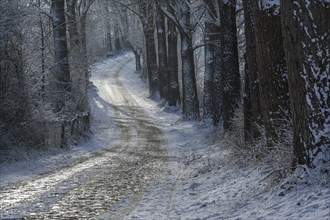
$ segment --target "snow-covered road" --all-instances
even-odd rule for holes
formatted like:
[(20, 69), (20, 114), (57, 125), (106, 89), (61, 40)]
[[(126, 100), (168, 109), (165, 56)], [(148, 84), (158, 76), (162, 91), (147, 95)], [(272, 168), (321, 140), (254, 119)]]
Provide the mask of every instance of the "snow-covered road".
[[(167, 158), (167, 149), (162, 132), (146, 118), (140, 106), (122, 85), (119, 79), (119, 74), (124, 74), (123, 68), (132, 62), (132, 57), (124, 56), (112, 65), (102, 66), (94, 75), (92, 81), (100, 92), (92, 97), (92, 105), (95, 131), (105, 139), (112, 140), (111, 145), (92, 155), (63, 168), (57, 169), (28, 181), (8, 186), (0, 191), (0, 218), (17, 218), (22, 217), (34, 219), (94, 218), (100, 216), (109, 216), (103, 218), (120, 219), (132, 210), (141, 198), (145, 189), (150, 182), (160, 175), (166, 166)], [(117, 206), (113, 206), (116, 202)]]

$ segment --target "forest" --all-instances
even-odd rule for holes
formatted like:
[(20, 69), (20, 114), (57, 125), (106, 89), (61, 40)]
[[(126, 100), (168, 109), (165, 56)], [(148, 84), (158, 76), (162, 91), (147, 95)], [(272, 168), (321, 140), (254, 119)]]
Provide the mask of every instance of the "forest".
[[(166, 141), (171, 142), (162, 123), (156, 119), (149, 107), (134, 97), (146, 90), (148, 100), (154, 102), (166, 112), (168, 119), (179, 117), (173, 124), (191, 123), (200, 130), (209, 129), (209, 133), (197, 137), (207, 140), (213, 137), (218, 145), (225, 143), (231, 145), (231, 152), (239, 158), (247, 158), (257, 163), (256, 167), (271, 162), (271, 169), (266, 177), (277, 175), (280, 181), (300, 171), (321, 173), (316, 179), (326, 178), (329, 185), (330, 166), (330, 24), (330, 0), (97, 0), (0, 0), (0, 165), (4, 167), (18, 161), (31, 160), (30, 152), (45, 152), (55, 149), (70, 151), (71, 146), (92, 145), (89, 141), (102, 132), (98, 126), (102, 121), (113, 130), (104, 138), (110, 140), (116, 130), (126, 144), (132, 137), (154, 146), (155, 154), (163, 155)], [(118, 68), (126, 57), (134, 62), (133, 76), (137, 78), (127, 86), (134, 88), (134, 84), (144, 83), (143, 90), (124, 90), (122, 75), (128, 75), (129, 70), (124, 71), (129, 61)], [(115, 119), (109, 122), (101, 118), (100, 114), (108, 114)], [(100, 95), (98, 100), (91, 98), (96, 90)], [(102, 70), (104, 79), (95, 78)], [(102, 113), (97, 112), (99, 104), (103, 106)], [(162, 173), (158, 168), (149, 168), (155, 172)], [(5, 209), (0, 208), (0, 218), (3, 214)], [(131, 135), (133, 127), (137, 136)], [(113, 70), (113, 78), (107, 75)], [(328, 190), (326, 200), (330, 199)], [(103, 97), (107, 89), (108, 95)]]

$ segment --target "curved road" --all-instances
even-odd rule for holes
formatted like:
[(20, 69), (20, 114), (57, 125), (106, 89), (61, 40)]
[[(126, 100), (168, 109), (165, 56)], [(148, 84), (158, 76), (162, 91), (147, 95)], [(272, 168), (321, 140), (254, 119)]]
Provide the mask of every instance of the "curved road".
[(167, 149), (162, 132), (148, 120), (142, 108), (122, 85), (119, 77), (124, 73), (124, 66), (133, 64), (133, 59), (127, 55), (120, 58), (116, 58), (118, 62), (111, 66), (104, 64), (92, 79), (99, 91), (94, 97), (91, 103), (93, 107), (94, 126), (97, 133), (104, 142), (110, 144), (105, 150), (95, 153), (91, 156), (85, 157), (71, 165), (38, 176), (28, 181), (19, 183), (0, 190), (0, 218), (51, 219), (122, 219), (138, 205), (148, 184), (164, 171), (167, 161)]

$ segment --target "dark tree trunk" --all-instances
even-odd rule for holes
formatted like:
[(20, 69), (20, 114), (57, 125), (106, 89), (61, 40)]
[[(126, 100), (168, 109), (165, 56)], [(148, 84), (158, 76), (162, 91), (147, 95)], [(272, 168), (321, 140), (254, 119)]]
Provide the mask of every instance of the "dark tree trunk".
[(205, 38), (204, 36), (205, 44), (205, 65), (204, 78), (204, 82), (203, 113), (203, 119), (207, 121), (212, 119), (213, 108), (212, 107), (213, 101), (212, 96), (213, 86), (214, 70), (212, 67), (213, 62), (212, 58), (213, 46), (207, 43), (209, 40), (209, 29), (209, 24), (205, 23)]
[(127, 43), (129, 48), (131, 49), (134, 54), (135, 58), (136, 66), (136, 72), (139, 73), (140, 73), (142, 69), (141, 62), (141, 52), (142, 52), (141, 48), (136, 48), (128, 41)]
[(66, 14), (67, 16), (67, 30), (69, 34), (70, 52), (70, 62), (72, 86), (72, 97), (77, 105), (75, 106), (75, 110), (84, 111), (88, 108), (86, 92), (87, 92), (88, 78), (88, 70), (89, 64), (87, 54), (86, 29), (87, 15), (88, 10), (90, 6), (93, 1), (81, 0), (80, 2), (73, 0), (67, 0)]
[[(67, 0), (66, 3), (67, 28), (68, 35), (69, 49), (70, 75), (72, 82), (71, 87), (72, 91), (71, 92), (73, 98), (80, 97), (84, 92), (85, 87), (83, 86), (85, 81), (81, 73), (81, 67), (85, 65), (84, 61), (81, 60), (83, 54), (80, 48), (81, 44), (80, 43), (80, 37), (78, 29), (77, 14), (77, 9), (76, 7), (77, 1), (73, 0)], [(83, 110), (81, 102), (75, 102), (78, 104), (74, 107), (80, 110)]]
[(109, 27), (107, 34), (107, 41), (106, 46), (107, 44), (107, 50), (108, 52), (112, 52), (113, 51), (112, 40), (112, 36), (110, 26)]
[(240, 100), (240, 79), (238, 59), (237, 37), (236, 28), (236, 0), (232, 0), (226, 1), (222, 0), (220, 5), (221, 33), (221, 55), (222, 59), (221, 68), (221, 73), (222, 101), (223, 126), (225, 130), (229, 130), (231, 128), (232, 122), (235, 112), (238, 107), (238, 104)]
[(67, 39), (66, 30), (65, 9), (65, 5), (64, 0), (52, 0), (51, 11), (53, 18), (53, 32), (55, 55), (55, 61), (54, 72), (56, 84), (56, 90), (57, 94), (56, 96), (55, 111), (60, 111), (64, 106), (65, 98), (71, 90), (71, 84), (69, 66), (68, 54)]
[[(254, 140), (255, 140), (252, 134), (254, 133), (257, 128), (253, 120), (253, 114), (251, 96), (251, 90), (250, 85), (251, 81), (249, 72), (249, 68), (248, 63), (245, 56), (245, 74), (243, 102), (244, 125), (244, 137), (245, 145), (247, 146)], [(252, 129), (252, 126), (254, 126), (254, 129)]]
[(212, 0), (204, 0), (205, 4), (205, 15), (206, 19), (205, 26), (205, 34), (204, 38), (205, 44), (205, 64), (204, 87), (204, 112), (203, 116), (204, 120), (210, 119), (212, 118), (214, 126), (218, 125), (222, 117), (222, 93), (220, 80), (221, 78), (221, 46), (220, 42), (221, 38), (221, 32), (219, 20), (220, 20), (218, 13), (220, 9), (220, 5), (216, 1)]
[(251, 0), (244, 0), (243, 2), (245, 22), (246, 51), (246, 61), (247, 67), (245, 73), (245, 81), (244, 104), (244, 135), (246, 144), (247, 144), (260, 136), (258, 131), (257, 126), (262, 124), (262, 114), (260, 102), (259, 84), (258, 73), (258, 68), (256, 60), (256, 53), (255, 30), (255, 21), (251, 4)]
[(300, 164), (306, 164), (311, 167), (322, 166), (330, 161), (330, 116), (329, 112), (330, 106), (329, 99), (330, 89), (329, 62), (330, 64), (329, 50), (330, 34), (329, 36), (330, 3), (322, 0), (318, 0), (307, 2), (303, 0), (293, 0), (291, 1), (281, 0), (281, 9), (282, 27), (284, 39), (285, 52), (288, 70), (290, 94), (293, 118), (293, 125), (294, 135), (293, 139), (294, 153), (294, 157), (293, 168)]
[(186, 0), (179, 3), (179, 18), (182, 22), (180, 34), (181, 38), (181, 49), (182, 71), (182, 86), (183, 94), (182, 101), (183, 115), (184, 119), (199, 119), (199, 107), (198, 96), (197, 92), (195, 71), (194, 52), (192, 40), (191, 15), (191, 10), (189, 6), (190, 4), (190, 0)]
[(160, 7), (157, 7), (156, 20), (156, 24), (158, 40), (158, 50), (159, 68), (159, 72), (158, 70), (159, 76), (159, 90), (161, 98), (165, 99), (167, 102), (168, 98), (168, 69), (167, 52), (165, 26), (165, 17), (159, 8)]
[(256, 1), (253, 1), (253, 11), (255, 18), (255, 29), (256, 49), (258, 69), (259, 88), (261, 100), (261, 105), (263, 114), (263, 118), (269, 147), (271, 147), (273, 142), (278, 141), (281, 135), (279, 127), (287, 126), (286, 122), (290, 114), (289, 103), (287, 73), (283, 43), (283, 39), (281, 30), (280, 9), (278, 4), (274, 3), (272, 7), (267, 7), (261, 4), (258, 5)]
[[(46, 48), (45, 37), (46, 39), (45, 33), (45, 29), (43, 21), (41, 14), (39, 14), (39, 22), (41, 47), (40, 46), (41, 58), (41, 85), (40, 92), (38, 96), (40, 97), (42, 103), (44, 102), (45, 98), (45, 81), (46, 77), (45, 73), (46, 69), (46, 51), (45, 53)], [(41, 4), (40, 0), (38, 2), (38, 7), (41, 7)]]
[(122, 49), (120, 37), (120, 31), (118, 26), (115, 26), (114, 29), (114, 38), (115, 36), (114, 43), (115, 49), (118, 54)]
[(147, 58), (147, 62), (148, 80), (149, 84), (150, 94), (154, 94), (159, 91), (159, 87), (158, 82), (159, 84), (157, 65), (157, 59), (155, 45), (154, 33), (154, 29), (151, 30), (147, 31), (146, 30), (145, 35), (146, 52)]
[(68, 22), (67, 23), (68, 31), (69, 35), (70, 49), (73, 49), (74, 47), (78, 47), (79, 43), (79, 36), (77, 23), (76, 8), (77, 1), (75, 0), (68, 0), (66, 1), (67, 5), (67, 18)]
[(146, 53), (147, 73), (150, 93), (152, 95), (159, 91), (159, 82), (157, 62), (156, 49), (154, 34), (155, 27), (154, 26), (154, 11), (155, 7), (152, 1), (143, 2), (145, 1), (140, 1), (139, 6), (140, 11), (143, 16), (144, 16), (141, 20), (142, 22), (144, 35), (145, 39)]
[(185, 119), (199, 119), (199, 106), (197, 93), (195, 73), (194, 52), (192, 42), (192, 38), (181, 33), (181, 48), (182, 68), (182, 72), (183, 94), (183, 115)]
[[(174, 23), (179, 30), (180, 35), (181, 39), (181, 49), (182, 71), (182, 103), (183, 115), (184, 119), (199, 119), (199, 106), (196, 83), (195, 69), (194, 56), (194, 52), (192, 40), (193, 30), (193, 25), (191, 19), (191, 7), (190, 0), (178, 1), (173, 0), (166, 3), (168, 9), (161, 9), (167, 17), (169, 19)], [(174, 47), (170, 49), (170, 54), (177, 49)], [(169, 40), (169, 44), (175, 41)], [(172, 60), (176, 63), (178, 61)], [(170, 85), (171, 88), (174, 85)], [(171, 56), (169, 54), (169, 59)]]
[(123, 47), (123, 43), (124, 43), (122, 39), (123, 35), (123, 31), (122, 29), (123, 25), (121, 25), (121, 19), (123, 18), (121, 10), (116, 1), (110, 1), (112, 5), (114, 12), (113, 10), (112, 15), (115, 15), (114, 20), (114, 44), (116, 52), (116, 53), (120, 53), (122, 51)]
[(110, 22), (110, 7), (108, 2), (105, 2), (104, 5), (106, 12), (107, 16), (106, 14), (105, 24), (107, 29), (106, 36), (106, 40), (107, 52), (113, 52), (112, 39), (112, 28)]
[(80, 32), (80, 37), (81, 41), (80, 46), (82, 54), (82, 59), (83, 71), (85, 83), (84, 88), (87, 89), (88, 81), (89, 81), (88, 70), (88, 65), (89, 67), (88, 60), (87, 49), (86, 32), (86, 27), (87, 13), (85, 13), (81, 16), (80, 20), (81, 20), (80, 24), (81, 34)]
[(128, 10), (125, 8), (123, 8), (120, 14), (121, 23), (120, 28), (121, 26), (121, 36), (122, 48), (125, 49), (129, 46), (129, 41), (128, 43), (127, 35), (129, 31), (129, 23)]
[(138, 53), (133, 53), (135, 54), (136, 68), (136, 72), (139, 72), (137, 73), (141, 72), (142, 68), (141, 63), (141, 52), (136, 52)]
[(168, 101), (170, 106), (176, 106), (180, 101), (179, 81), (178, 80), (178, 61), (177, 42), (178, 34), (176, 28), (174, 24), (170, 19), (168, 22), (168, 79), (169, 97)]

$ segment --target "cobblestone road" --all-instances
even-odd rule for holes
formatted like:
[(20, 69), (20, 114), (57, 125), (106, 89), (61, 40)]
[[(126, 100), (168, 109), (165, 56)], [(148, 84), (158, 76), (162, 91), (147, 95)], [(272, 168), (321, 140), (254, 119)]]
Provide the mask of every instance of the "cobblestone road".
[(26, 182), (19, 183), (0, 190), (0, 218), (46, 219), (122, 219), (135, 208), (141, 199), (148, 184), (164, 171), (167, 161), (167, 151), (163, 133), (149, 121), (143, 112), (143, 108), (133, 99), (129, 92), (125, 90), (120, 81), (120, 77), (125, 66), (133, 62), (132, 58), (124, 56), (119, 62), (112, 66), (101, 69), (97, 76), (93, 78), (93, 82), (97, 87), (99, 91), (93, 100), (96, 107), (93, 111), (96, 130), (115, 129), (108, 134), (118, 134), (118, 139), (114, 145), (103, 151), (82, 159), (69, 166), (44, 174)]

